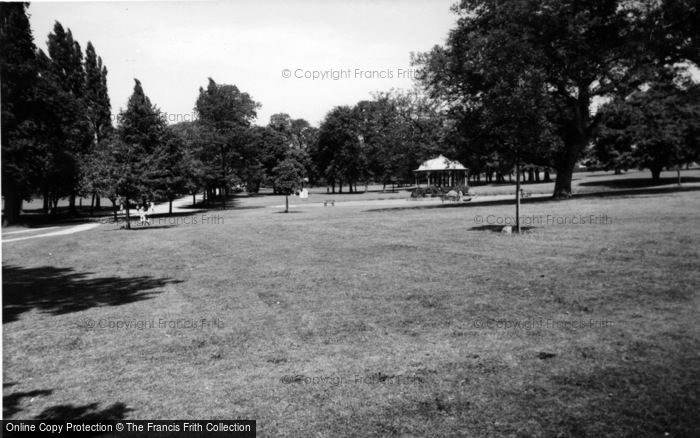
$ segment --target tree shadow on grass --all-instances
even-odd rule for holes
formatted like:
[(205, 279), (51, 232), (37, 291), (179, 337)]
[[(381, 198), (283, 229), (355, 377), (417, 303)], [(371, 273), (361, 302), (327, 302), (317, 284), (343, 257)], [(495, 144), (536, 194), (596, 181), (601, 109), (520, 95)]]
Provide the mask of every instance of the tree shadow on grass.
[(160, 229), (164, 229), (173, 228), (177, 226), (175, 225), (159, 225), (139, 226), (135, 226), (131, 225), (133, 226), (128, 230), (133, 231), (142, 231)]
[[(59, 422), (70, 421), (78, 423), (95, 423), (124, 420), (128, 413), (133, 410), (129, 408), (123, 403), (118, 402), (99, 410), (99, 403), (92, 403), (78, 406), (70, 404), (57, 405), (46, 408), (33, 419), (46, 422)], [(6, 419), (22, 411), (20, 407), (21, 400), (28, 397), (47, 396), (52, 394), (54, 390), (35, 390), (33, 391), (16, 393), (3, 397), (3, 417)], [(104, 436), (104, 432), (97, 431), (92, 433), (89, 432), (80, 434), (83, 436)], [(22, 432), (13, 433), (9, 432), (4, 436), (21, 436)]]
[[(473, 227), (469, 228), (469, 231), (490, 231), (494, 233), (501, 233), (503, 229), (506, 225), (480, 225), (477, 227)], [(520, 234), (527, 232), (531, 230), (535, 229), (535, 227), (525, 227), (521, 225), (520, 228)], [(515, 229), (515, 225), (509, 224), (512, 228), (511, 232), (514, 234), (519, 234)], [(507, 233), (502, 233), (505, 234)]]
[[(689, 187), (685, 186), (673, 186), (669, 187), (659, 187), (615, 190), (605, 189), (598, 191), (575, 193), (570, 200), (590, 198), (627, 197), (638, 197), (687, 192), (700, 191), (700, 187), (694, 186)], [(486, 200), (479, 200), (475, 202), (452, 203), (425, 205), (419, 205), (407, 207), (389, 207), (363, 210), (369, 212), (383, 212), (401, 210), (416, 210), (439, 209), (462, 208), (474, 208), (492, 206), (505, 205), (514, 206), (516, 201), (512, 199)], [(521, 199), (521, 204), (556, 203), (566, 202), (566, 200), (555, 200), (551, 197), (537, 197)]]
[(126, 414), (132, 410), (126, 407), (124, 403), (119, 402), (111, 405), (102, 410), (98, 410), (98, 403), (76, 406), (70, 404), (53, 406), (42, 411), (35, 419), (38, 420), (52, 421), (69, 419), (70, 420), (84, 422), (92, 422), (116, 420), (121, 420), (125, 418)]
[(33, 309), (57, 315), (80, 311), (99, 306), (116, 306), (151, 298), (161, 288), (168, 284), (181, 282), (173, 279), (154, 278), (149, 276), (133, 277), (92, 277), (90, 272), (75, 272), (70, 268), (60, 268), (49, 266), (25, 268), (3, 264), (3, 324), (17, 320), (20, 314)]
[(47, 396), (52, 394), (54, 390), (32, 390), (34, 391), (21, 392), (17, 392), (9, 395), (3, 396), (3, 419), (14, 415), (21, 410), (20, 405), (23, 398), (32, 398), (40, 396)]
[[(470, 227), (469, 231), (489, 231), (494, 232), (501, 233), (505, 225), (483, 225), (479, 226)], [(535, 228), (530, 226), (520, 226), (521, 233), (529, 231)], [(511, 224), (513, 234), (517, 234), (515, 226)]]
[[(655, 181), (650, 178), (638, 178), (620, 179), (600, 180), (583, 182), (578, 185), (585, 187), (595, 187), (602, 186), (615, 189), (623, 189), (642, 188), (677, 184), (677, 177), (665, 177)], [(700, 177), (686, 176), (681, 175), (682, 177), (682, 183), (691, 183), (700, 182)]]

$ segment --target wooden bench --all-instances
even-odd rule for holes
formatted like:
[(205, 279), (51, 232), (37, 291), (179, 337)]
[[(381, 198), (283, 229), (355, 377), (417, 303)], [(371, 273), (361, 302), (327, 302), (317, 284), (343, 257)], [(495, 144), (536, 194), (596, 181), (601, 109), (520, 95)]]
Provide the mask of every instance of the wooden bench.
[(325, 200), (323, 204), (324, 204), (324, 208), (325, 207), (329, 204), (332, 206), (336, 205), (334, 200)]

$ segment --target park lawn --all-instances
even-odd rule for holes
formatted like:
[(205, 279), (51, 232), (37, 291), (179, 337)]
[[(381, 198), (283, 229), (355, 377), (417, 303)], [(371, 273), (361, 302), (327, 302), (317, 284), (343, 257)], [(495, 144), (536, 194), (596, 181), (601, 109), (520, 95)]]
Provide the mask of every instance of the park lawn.
[[(537, 224), (522, 235), (505, 235), (474, 218), (513, 216), (512, 205), (372, 210), (365, 207), (310, 208), (283, 215), (273, 208), (243, 208), (208, 212), (205, 225), (201, 213), (190, 217), (196, 224), (157, 225), (127, 232), (108, 225), (73, 235), (3, 244), (3, 389), (5, 418), (256, 419), (260, 436), (665, 436), (698, 436), (700, 428), (700, 328), (698, 324), (700, 273), (700, 191), (526, 203), (521, 214), (560, 217), (608, 215), (612, 224), (578, 225)], [(124, 321), (154, 321), (155, 328), (88, 328), (91, 323)], [(198, 328), (158, 328), (159, 321), (194, 320)], [(593, 320), (592, 328), (561, 324)], [(521, 328), (499, 327), (518, 321)]]

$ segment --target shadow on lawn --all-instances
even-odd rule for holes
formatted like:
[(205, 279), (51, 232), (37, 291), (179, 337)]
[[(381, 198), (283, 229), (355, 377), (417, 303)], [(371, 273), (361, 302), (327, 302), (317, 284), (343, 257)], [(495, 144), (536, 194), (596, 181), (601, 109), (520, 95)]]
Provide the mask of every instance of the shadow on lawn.
[(47, 396), (52, 394), (54, 390), (32, 390), (34, 391), (22, 392), (17, 392), (9, 395), (3, 396), (3, 418), (11, 417), (22, 410), (19, 406), (23, 398), (32, 398), (40, 396)]
[[(489, 231), (494, 232), (501, 233), (505, 225), (483, 225), (479, 226), (470, 227), (469, 231)], [(531, 226), (520, 226), (521, 232), (526, 232), (535, 228)], [(515, 225), (511, 224), (507, 224), (512, 227), (512, 233), (516, 233)]]
[(69, 419), (74, 421), (89, 422), (94, 422), (114, 420), (121, 420), (125, 418), (126, 414), (132, 410), (126, 407), (124, 403), (119, 402), (111, 405), (102, 410), (98, 410), (98, 403), (94, 403), (78, 406), (70, 405), (58, 405), (50, 407), (42, 411), (36, 418), (36, 420), (62, 420)]
[[(656, 195), (696, 191), (700, 191), (700, 187), (674, 186), (670, 187), (657, 187), (642, 189), (633, 189), (605, 190), (577, 193), (572, 196), (571, 200), (589, 198), (614, 197), (630, 197), (648, 195)], [(408, 207), (395, 207), (372, 209), (364, 210), (368, 212), (382, 212), (402, 210), (436, 209), (459, 208), (472, 208), (488, 206), (507, 205), (514, 205), (516, 199), (489, 200), (472, 202), (436, 204), (430, 205), (419, 205)], [(547, 197), (521, 198), (521, 204), (530, 204), (556, 202), (557, 203), (566, 201), (555, 200), (551, 197)]]
[[(595, 187), (602, 186), (615, 189), (626, 189), (651, 187), (677, 184), (677, 177), (667, 177), (665, 178), (661, 178), (657, 181), (654, 181), (650, 178), (638, 178), (620, 179), (600, 180), (583, 182), (578, 185), (584, 187)], [(682, 177), (682, 183), (691, 183), (700, 182), (700, 177), (686, 176), (681, 175)]]
[[(57, 405), (46, 408), (34, 418), (34, 420), (51, 421), (62, 421), (69, 420), (79, 422), (95, 422), (115, 420), (123, 420), (132, 409), (126, 407), (125, 403), (117, 402), (103, 409), (98, 409), (99, 403), (94, 403), (77, 406), (70, 404)], [(3, 397), (3, 417), (6, 419), (15, 415), (23, 410), (21, 406), (24, 399), (49, 396), (55, 391), (51, 390), (34, 390), (25, 392), (17, 392)], [(90, 434), (84, 436), (96, 436), (100, 433)]]
[(168, 284), (179, 282), (171, 279), (162, 279), (145, 276), (124, 278), (118, 277), (91, 277), (89, 273), (79, 273), (70, 268), (60, 268), (49, 266), (30, 268), (3, 265), (3, 324), (17, 320), (20, 314), (30, 310), (35, 309), (56, 315), (79, 311), (98, 306), (114, 306), (151, 298), (156, 293), (155, 289), (161, 288)]

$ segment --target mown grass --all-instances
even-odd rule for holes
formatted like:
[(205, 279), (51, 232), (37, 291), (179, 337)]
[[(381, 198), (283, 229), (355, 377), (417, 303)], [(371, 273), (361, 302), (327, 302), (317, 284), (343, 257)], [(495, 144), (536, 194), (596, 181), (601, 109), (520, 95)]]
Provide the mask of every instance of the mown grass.
[[(257, 419), (260, 436), (667, 436), (697, 436), (700, 431), (700, 329), (697, 324), (700, 277), (699, 195), (691, 191), (672, 194), (593, 198), (525, 204), (521, 214), (566, 217), (608, 214), (612, 224), (582, 225), (536, 224), (521, 236), (496, 233), (473, 218), (513, 216), (511, 205), (373, 211), (364, 207), (309, 208), (287, 216), (272, 208), (236, 209), (205, 213), (220, 220), (196, 224), (127, 231), (105, 225), (86, 233), (3, 244), (4, 392), (5, 418), (78, 417)], [(108, 323), (123, 320), (154, 321), (154, 328), (88, 328), (101, 320)], [(208, 325), (196, 328), (158, 328), (158, 320), (208, 320)], [(561, 326), (566, 322), (594, 320), (594, 327)], [(517, 321), (530, 326), (502, 328)]]

